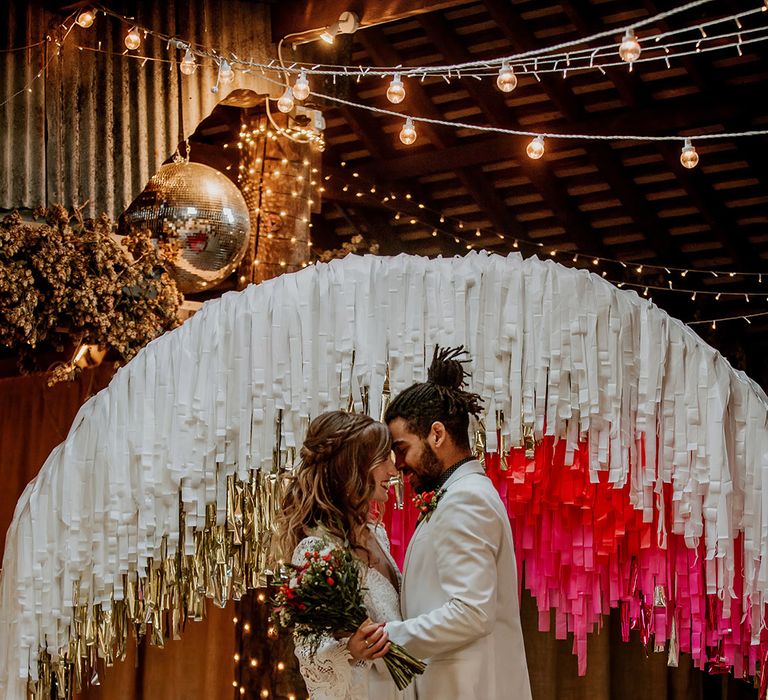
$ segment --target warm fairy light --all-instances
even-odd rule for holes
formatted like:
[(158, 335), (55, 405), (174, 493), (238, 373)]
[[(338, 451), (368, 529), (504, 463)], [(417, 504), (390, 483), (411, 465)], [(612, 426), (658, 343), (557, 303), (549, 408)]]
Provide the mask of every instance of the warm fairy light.
[(264, 688), (265, 689), (262, 689), (260, 694), (262, 698), (268, 698), (270, 694), (268, 689)]
[(289, 85), (285, 90), (281, 97), (277, 100), (277, 106), (280, 112), (285, 113), (291, 112), (294, 108), (293, 90)]
[(243, 630), (246, 632), (249, 632), (251, 628), (249, 623), (246, 622), (243, 626)]
[(504, 92), (511, 92), (516, 88), (518, 81), (513, 69), (505, 60), (501, 66), (497, 80), (497, 85), (500, 90)]
[(407, 117), (406, 121), (399, 135), (400, 141), (406, 145), (410, 145), (414, 143), (418, 137), (411, 117)]
[(232, 83), (234, 80), (234, 72), (231, 67), (227, 60), (222, 59), (219, 69), (218, 79), (220, 84), (226, 85)]
[(239, 662), (241, 657), (239, 653), (235, 653), (233, 657), (233, 658), (235, 662)]
[(405, 90), (400, 75), (395, 75), (390, 83), (386, 93), (387, 99), (394, 104), (399, 104), (405, 99)]
[(234, 624), (237, 624), (238, 623), (238, 619), (239, 618), (235, 617), (234, 616), (232, 620)]
[(543, 156), (545, 148), (543, 136), (539, 135), (534, 138), (527, 146), (526, 151), (529, 158), (534, 159), (539, 159)]
[(238, 683), (237, 680), (233, 680), (232, 683), (233, 687), (237, 688), (238, 687)]
[(257, 659), (251, 659), (250, 664), (250, 665), (252, 668), (256, 668), (258, 666), (258, 662)]
[(245, 687), (243, 686), (241, 686), (239, 690), (240, 694), (243, 695), (245, 694)]
[(277, 670), (282, 671), (285, 669), (285, 665), (284, 662), (281, 661), (277, 663)]
[(130, 30), (126, 36), (124, 41), (125, 45), (128, 50), (136, 50), (140, 46), (141, 40), (139, 32), (137, 28), (133, 26)]
[(695, 168), (699, 161), (699, 157), (692, 143), (690, 138), (686, 138), (681, 153), (680, 159), (681, 163), (685, 168), (690, 169)]
[(194, 73), (197, 66), (194, 56), (188, 48), (185, 53), (184, 57), (180, 65), (180, 70), (183, 74), (187, 75), (191, 75)]
[(619, 50), (620, 57), (627, 63), (632, 63), (638, 59), (641, 52), (641, 48), (633, 29), (627, 27), (621, 44)]
[(92, 26), (94, 22), (95, 18), (95, 11), (91, 10), (85, 10), (79, 14), (76, 20), (78, 25), (84, 28), (88, 28)]
[(309, 97), (310, 89), (305, 70), (302, 69), (293, 87), (293, 97), (297, 100), (302, 101)]

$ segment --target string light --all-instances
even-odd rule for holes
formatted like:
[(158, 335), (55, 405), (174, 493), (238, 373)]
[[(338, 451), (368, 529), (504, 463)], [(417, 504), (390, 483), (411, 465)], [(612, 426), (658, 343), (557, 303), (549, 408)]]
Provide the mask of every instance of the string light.
[(399, 104), (405, 99), (405, 89), (399, 74), (395, 74), (391, 82), (390, 83), (386, 93), (387, 99), (394, 104)]
[(517, 77), (508, 62), (504, 61), (501, 66), (497, 80), (497, 87), (503, 92), (511, 92), (516, 88), (518, 81)]
[[(762, 273), (706, 270), (695, 270), (643, 263), (639, 263), (633, 269), (634, 273), (641, 275), (647, 270), (662, 270), (668, 275), (680, 273), (681, 278), (686, 278), (690, 274), (704, 274), (716, 277), (723, 275), (733, 277), (737, 274), (757, 277), (758, 281), (762, 280)], [(679, 289), (672, 287), (655, 287), (644, 284), (635, 284), (624, 281), (611, 281), (619, 287), (627, 285), (643, 289), (644, 296), (648, 296), (648, 289), (656, 289), (678, 293), (688, 293), (695, 301), (699, 294), (714, 295), (717, 302), (721, 299), (722, 294), (732, 297), (739, 296), (745, 296), (744, 292), (717, 292), (712, 290)], [(408, 218), (410, 223), (419, 223), (431, 230), (431, 236), (435, 237), (441, 234), (449, 238), (458, 244), (463, 244), (467, 250), (472, 249), (472, 245), (451, 233), (435, 228), (423, 221), (413, 218)], [(609, 263), (622, 266), (625, 270), (629, 266), (625, 261), (591, 255), (585, 252), (581, 257), (590, 259), (592, 264), (597, 267), (602, 263)], [(419, 209), (431, 211), (438, 215), (441, 225), (451, 220), (443, 214), (425, 206), (423, 202), (413, 202)], [(579, 252), (569, 253), (550, 248), (550, 256), (562, 254), (572, 257), (574, 263), (578, 262), (580, 256)], [(381, 202), (385, 204), (391, 199), (395, 200), (398, 196), (394, 191)], [(524, 241), (525, 245), (540, 249), (544, 244)], [(464, 221), (452, 219), (458, 229), (464, 229)], [(401, 199), (412, 200), (411, 194), (401, 195)], [(520, 248), (520, 243), (516, 238), (513, 243), (513, 248)], [(475, 227), (475, 238), (482, 232), (479, 227)], [(394, 218), (400, 221), (402, 213), (398, 211)], [(504, 236), (500, 234), (495, 234), (498, 239), (504, 240)], [(602, 271), (603, 277), (607, 277), (607, 271)], [(353, 178), (356, 173), (351, 173)]]
[(220, 84), (226, 85), (232, 83), (234, 80), (234, 72), (231, 67), (229, 63), (226, 59), (222, 59), (219, 66), (218, 79)]
[[(602, 45), (595, 49), (591, 47), (577, 50), (571, 47), (588, 44), (612, 36), (616, 30), (610, 29), (585, 37), (581, 37), (553, 46), (539, 48), (516, 54), (490, 59), (484, 59), (449, 65), (411, 66), (401, 72), (410, 76), (423, 78), (428, 75), (440, 75), (449, 78), (452, 72), (478, 77), (498, 72), (498, 67), (504, 62), (516, 64), (525, 71), (528, 63), (549, 62), (552, 66), (549, 70), (557, 72), (556, 64), (564, 60), (569, 63), (569, 71), (579, 68), (568, 59), (585, 60), (584, 67), (595, 68), (595, 57), (602, 58), (615, 54), (615, 44)], [(313, 74), (324, 74), (347, 78), (360, 78), (367, 75), (384, 78), (388, 72), (392, 75), (392, 69), (375, 66), (360, 66), (355, 70), (335, 65), (316, 64), (306, 71)], [(705, 37), (704, 27), (729, 23), (762, 11), (764, 8), (756, 8), (658, 34), (655, 38), (658, 43), (661, 39), (684, 33), (697, 27)], [(660, 21), (680, 12), (686, 11), (707, 3), (712, 0), (695, 0), (634, 23), (631, 32), (644, 26), (657, 25)], [(281, 71), (286, 69), (272, 61), (265, 64), (237, 59), (237, 63), (266, 71)], [(214, 58), (224, 52), (213, 49), (198, 49), (199, 55), (208, 55)], [(126, 22), (129, 19), (105, 9), (105, 13)], [(298, 73), (302, 68), (291, 66), (289, 71)], [(709, 39), (721, 39), (723, 35), (711, 35)], [(157, 36), (169, 38), (156, 31), (152, 33)], [(656, 60), (669, 58), (661, 55), (655, 56)], [(721, 44), (710, 48), (713, 49), (724, 48)], [(667, 44), (659, 44), (658, 48), (666, 48)], [(637, 60), (653, 60), (652, 57)]]
[(308, 82), (305, 70), (301, 70), (298, 77), (295, 82), (292, 90), (293, 92), (293, 96), (296, 100), (303, 101), (309, 96), (310, 90), (309, 82)]
[(622, 60), (631, 64), (635, 62), (640, 57), (641, 49), (633, 28), (626, 28), (624, 36), (619, 49), (619, 54)]
[(680, 158), (680, 162), (685, 168), (690, 169), (695, 168), (699, 161), (699, 157), (692, 143), (690, 138), (685, 138)]
[(538, 135), (529, 143), (526, 149), (526, 152), (529, 158), (536, 160), (540, 159), (543, 155), (545, 150), (544, 139), (543, 135)]
[(188, 48), (185, 53), (184, 57), (180, 64), (180, 71), (185, 75), (191, 75), (195, 72), (197, 65), (194, 56)]
[(138, 49), (141, 43), (141, 38), (138, 30), (135, 26), (129, 30), (129, 31), (124, 40), (125, 45), (128, 50), (134, 50)]
[[(651, 136), (627, 135), (629, 134), (600, 136), (584, 134), (544, 134), (542, 136), (572, 139), (617, 140), (660, 141), (673, 140), (680, 137), (668, 136), (655, 137)], [(538, 54), (544, 54), (575, 43), (580, 43), (609, 35), (607, 31), (598, 35), (554, 47), (550, 47), (545, 50), (529, 52), (512, 57), (475, 62), (471, 64), (459, 64), (445, 68), (456, 70), (466, 65), (475, 65), (489, 67), (504, 61), (519, 60), (537, 53), (536, 62), (539, 58)], [(445, 125), (457, 128), (465, 128), (483, 132), (491, 132), (524, 135), (531, 133), (520, 131), (480, 125), (421, 118), (423, 122)], [(763, 135), (768, 134), (768, 130), (754, 130), (745, 132), (701, 135), (695, 138), (719, 139)], [(385, 114), (396, 114), (387, 111), (352, 102), (327, 95), (317, 95), (334, 102)], [(343, 75), (357, 74), (359, 78), (365, 75), (384, 75), (380, 69), (361, 68), (356, 72), (345, 69)], [(278, 67), (271, 64), (261, 64), (250, 61), (236, 60), (239, 65), (259, 68), (263, 71), (269, 70), (276, 71)], [(410, 68), (408, 74), (421, 75), (436, 74), (436, 66)], [(309, 69), (297, 67), (296, 72), (303, 70), (307, 73), (314, 73), (337, 74), (321, 64)], [(700, 28), (716, 22), (720, 22), (746, 16), (754, 12), (754, 10), (734, 15), (698, 25)], [(194, 49), (197, 55), (212, 57), (218, 60), (219, 52), (209, 49)], [(634, 24), (635, 27), (651, 24), (654, 20), (671, 15), (667, 12)], [(698, 5), (701, 1), (697, 1), (670, 12), (673, 13)], [(127, 23), (127, 19), (105, 9), (104, 13), (117, 18)], [(684, 31), (690, 31), (691, 27), (659, 35), (659, 37), (667, 36)], [(159, 37), (173, 39), (160, 33), (149, 30), (144, 31)], [(393, 82), (402, 82), (400, 74), (390, 74), (394, 75)], [(576, 51), (565, 55), (567, 60)], [(140, 57), (144, 60), (155, 60), (148, 57)], [(212, 92), (218, 92), (218, 87), (214, 86)], [(291, 70), (292, 69), (278, 68), (282, 70)], [(760, 39), (768, 39), (768, 35)]]
[(735, 320), (742, 320), (751, 325), (751, 319), (768, 316), (768, 311), (764, 312), (761, 312), (743, 315), (743, 314), (705, 320), (696, 320), (688, 321), (687, 325), (691, 326), (695, 325), (710, 324), (713, 329), (716, 328), (717, 323)]
[(292, 87), (288, 86), (277, 102), (278, 110), (283, 113), (290, 113), (294, 108), (295, 103), (294, 103)]
[(81, 12), (78, 16), (76, 21), (78, 25), (84, 28), (89, 28), (93, 25), (95, 18), (95, 11), (91, 10), (86, 10)]
[(405, 123), (400, 132), (399, 137), (401, 142), (406, 145), (411, 145), (417, 140), (417, 133), (415, 129), (413, 121), (411, 117), (407, 117)]

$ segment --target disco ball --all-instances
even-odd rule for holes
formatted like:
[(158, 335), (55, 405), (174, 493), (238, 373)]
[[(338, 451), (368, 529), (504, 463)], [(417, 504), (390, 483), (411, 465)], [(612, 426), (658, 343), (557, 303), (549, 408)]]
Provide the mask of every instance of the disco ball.
[(171, 262), (171, 273), (181, 291), (186, 294), (211, 289), (228, 277), (236, 268), (246, 251), (250, 233), (250, 222), (246, 203), (238, 187), (219, 171), (198, 163), (187, 163), (182, 161), (163, 165), (151, 179), (144, 190), (131, 204), (120, 219), (118, 233), (123, 235), (137, 229), (149, 229), (156, 240), (178, 243), (178, 252)]

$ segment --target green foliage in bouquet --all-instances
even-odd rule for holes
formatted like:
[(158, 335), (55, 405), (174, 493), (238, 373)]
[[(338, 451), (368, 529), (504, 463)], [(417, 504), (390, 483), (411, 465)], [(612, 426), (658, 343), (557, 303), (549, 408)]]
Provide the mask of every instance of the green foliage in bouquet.
[[(154, 245), (147, 231), (134, 233), (119, 242), (111, 236), (112, 222), (105, 216), (95, 220), (83, 220), (77, 211), (72, 219), (62, 206), (35, 211), (35, 217), (44, 219), (44, 224), (24, 223), (16, 211), (0, 220), (0, 347), (19, 353), (19, 367), (24, 372), (36, 369), (35, 352), (42, 348), (60, 351), (74, 343), (96, 345), (115, 351), (119, 358), (127, 360), (152, 339), (179, 324), (178, 312), (183, 298), (166, 269), (163, 250)], [(71, 378), (77, 370), (73, 361), (59, 366), (53, 381)]]

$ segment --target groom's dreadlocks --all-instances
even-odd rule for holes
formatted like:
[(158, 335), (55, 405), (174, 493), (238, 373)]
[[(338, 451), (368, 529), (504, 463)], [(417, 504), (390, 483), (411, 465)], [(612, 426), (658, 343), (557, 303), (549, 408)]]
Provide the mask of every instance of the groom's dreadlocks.
[(434, 422), (441, 421), (457, 446), (469, 448), (468, 426), (470, 414), (477, 416), (481, 411), (482, 398), (477, 394), (464, 391), (464, 378), (470, 375), (464, 370), (463, 363), (469, 362), (469, 358), (459, 359), (467, 351), (462, 347), (441, 349), (436, 346), (426, 382), (414, 384), (396, 396), (385, 412), (384, 421), (388, 423), (397, 418), (403, 418), (407, 423), (410, 430), (421, 438), (426, 438)]

